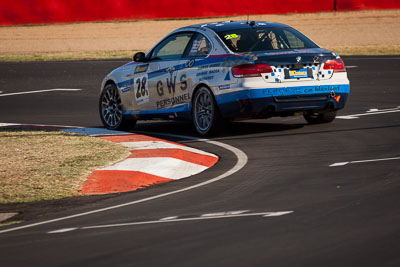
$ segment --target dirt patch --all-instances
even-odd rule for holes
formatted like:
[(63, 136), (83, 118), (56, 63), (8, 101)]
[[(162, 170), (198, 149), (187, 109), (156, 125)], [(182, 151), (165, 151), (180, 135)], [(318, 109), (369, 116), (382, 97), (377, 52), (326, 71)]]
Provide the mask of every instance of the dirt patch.
[[(0, 27), (0, 60), (43, 60), (54, 59), (105, 58), (126, 57), (131, 55), (135, 51), (147, 51), (159, 40), (168, 33), (177, 28), (188, 25), (215, 21), (238, 20), (245, 20), (246, 16), (182, 20), (147, 20), (123, 22), (87, 23), (27, 26)], [(279, 15), (263, 15), (251, 16), (251, 20), (262, 20), (287, 24), (301, 31), (321, 46), (346, 54), (400, 54), (400, 10), (380, 10), (374, 11), (323, 13)]]

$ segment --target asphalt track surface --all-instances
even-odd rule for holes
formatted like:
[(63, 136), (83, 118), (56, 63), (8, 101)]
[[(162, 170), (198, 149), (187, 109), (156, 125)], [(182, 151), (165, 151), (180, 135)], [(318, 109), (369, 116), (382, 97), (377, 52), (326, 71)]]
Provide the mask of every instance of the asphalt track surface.
[[(221, 180), (194, 189), (147, 201), (92, 214), (0, 234), (0, 266), (400, 266), (400, 113), (396, 108), (400, 106), (400, 57), (344, 57), (347, 66), (357, 66), (348, 69), (351, 86), (351, 94), (346, 108), (338, 113), (348, 119), (337, 118), (333, 123), (324, 125), (307, 125), (302, 117), (275, 118), (268, 120), (235, 122), (214, 140), (234, 147), (247, 154), (248, 162), (241, 170)], [(97, 127), (101, 125), (97, 112), (99, 85), (104, 75), (124, 61), (85, 61), (74, 62), (0, 63), (0, 89), (3, 95), (9, 93), (58, 88), (84, 89), (80, 91), (55, 91), (31, 94), (0, 96), (0, 122), (69, 125)], [(138, 192), (124, 194), (57, 213), (49, 213), (39, 220), (24, 223), (24, 225), (139, 200), (195, 185), (223, 174), (237, 163), (237, 157), (229, 150), (209, 143), (177, 137), (160, 136), (219, 155), (221, 159), (216, 166), (192, 177)], [(140, 122), (134, 131), (141, 131), (194, 136), (194, 131), (189, 124), (172, 122)], [(271, 213), (284, 211), (292, 212), (279, 214)]]

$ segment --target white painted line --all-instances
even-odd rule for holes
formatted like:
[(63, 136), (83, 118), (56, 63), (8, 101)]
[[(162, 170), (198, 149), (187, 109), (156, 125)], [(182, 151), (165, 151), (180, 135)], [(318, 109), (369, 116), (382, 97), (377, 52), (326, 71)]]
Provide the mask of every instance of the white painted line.
[(400, 106), (397, 107), (389, 109), (381, 109), (383, 110), (376, 109), (372, 109), (368, 110), (366, 113), (347, 115), (342, 116), (338, 116), (335, 118), (342, 119), (357, 119), (362, 116), (376, 115), (383, 114), (400, 112)]
[(21, 124), (9, 123), (0, 123), (0, 127), (15, 126), (19, 125)]
[(170, 142), (158, 141), (139, 141), (135, 142), (121, 142), (120, 144), (124, 146), (128, 147), (133, 150), (150, 149), (179, 149), (188, 151), (200, 154), (216, 157), (215, 155), (210, 153), (186, 146), (178, 144), (168, 143)]
[(380, 112), (389, 111), (400, 110), (400, 106), (396, 107), (384, 109), (373, 108), (367, 111), (368, 112)]
[(237, 215), (242, 214), (250, 211), (248, 210), (242, 210), (240, 211), (223, 212), (215, 213), (210, 213), (201, 215), (201, 217), (209, 217), (222, 216)]
[(138, 200), (104, 208), (76, 214), (69, 216), (62, 217), (54, 219), (31, 224), (24, 225), (16, 227), (3, 230), (0, 230), (0, 234), (14, 231), (24, 229), (31, 228), (37, 226), (66, 220), (89, 215), (103, 212), (137, 204), (169, 196), (188, 191), (202, 187), (224, 179), (232, 175), (240, 170), (246, 165), (248, 161), (248, 157), (242, 150), (221, 142), (205, 139), (201, 139), (193, 137), (180, 135), (173, 135), (163, 134), (166, 136), (180, 137), (181, 138), (204, 142), (218, 146), (219, 146), (232, 152), (237, 158), (237, 162), (231, 169), (224, 173), (216, 177), (210, 179), (204, 182), (199, 183), (188, 187), (173, 191)]
[(209, 168), (208, 167), (201, 165), (196, 164), (186, 161), (174, 158), (166, 157), (152, 157), (148, 158), (129, 158), (122, 161), (114, 165), (104, 168), (99, 170), (111, 170), (132, 171), (136, 171), (167, 178), (176, 180), (184, 178), (201, 172)]
[(349, 120), (353, 119), (357, 119), (360, 117), (346, 116), (338, 116), (335, 118), (340, 119), (344, 119)]
[(329, 167), (334, 167), (343, 166), (349, 164), (349, 162), (340, 162), (336, 163), (329, 165)]
[(14, 123), (0, 123), (0, 127), (13, 126), (26, 126), (43, 127), (51, 127), (58, 128), (56, 127), (63, 128), (83, 128), (80, 126), (66, 126), (60, 125), (36, 124), (32, 124)]
[(178, 216), (171, 216), (169, 217), (168, 217), (160, 219), (160, 221), (173, 220), (178, 218)]
[(63, 228), (65, 229), (61, 229), (53, 231), (47, 232), (50, 234), (63, 233), (76, 230), (79, 228)]
[(366, 163), (371, 162), (387, 161), (394, 160), (400, 160), (400, 157), (394, 157), (390, 158), (375, 159), (367, 160), (361, 160), (357, 161), (343, 162), (336, 163), (329, 165), (329, 167), (333, 167), (344, 166), (348, 164)]
[(210, 216), (202, 216), (198, 217), (188, 218), (161, 220), (147, 221), (116, 224), (89, 226), (77, 228), (69, 228), (52, 231), (48, 232), (48, 234), (61, 233), (74, 230), (100, 229), (101, 228), (110, 228), (139, 225), (158, 224), (162, 223), (181, 222), (206, 220), (224, 219), (228, 218), (251, 217), (255, 216), (270, 217), (274, 217), (286, 215), (295, 212), (293, 211), (281, 211), (279, 212), (269, 212), (251, 213), (237, 214)]
[(93, 229), (106, 228), (126, 226), (140, 225), (151, 224), (166, 223), (175, 222), (196, 221), (203, 220), (222, 219), (231, 218), (246, 217), (259, 216), (268, 217), (277, 216), (281, 216), (292, 213), (295, 211), (285, 211), (281, 212), (268, 212), (252, 213), (238, 214), (224, 215), (220, 216), (218, 215), (214, 216), (187, 218), (176, 219), (166, 220), (162, 220), (138, 222), (115, 224), (104, 225), (90, 226), (89, 226), (78, 228), (81, 229)]
[(347, 66), (345, 67), (349, 69), (353, 68), (357, 68), (359, 66)]
[(55, 89), (50, 89), (40, 90), (32, 91), (20, 92), (4, 94), (0, 94), (0, 97), (8, 96), (19, 95), (27, 94), (42, 93), (46, 92), (61, 91), (80, 91), (83, 89), (69, 89), (57, 88)]
[(286, 215), (295, 212), (293, 211), (283, 211), (279, 212), (269, 212), (262, 217), (274, 217)]

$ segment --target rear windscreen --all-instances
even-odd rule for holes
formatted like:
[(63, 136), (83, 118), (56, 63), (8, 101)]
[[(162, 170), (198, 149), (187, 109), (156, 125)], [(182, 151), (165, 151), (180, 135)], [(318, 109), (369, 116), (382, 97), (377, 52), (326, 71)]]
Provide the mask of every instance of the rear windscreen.
[(217, 32), (220, 37), (232, 52), (244, 52), (268, 50), (300, 49), (309, 48), (318, 48), (318, 46), (304, 35), (290, 27), (268, 27), (262, 28), (256, 27), (258, 28), (249, 28)]

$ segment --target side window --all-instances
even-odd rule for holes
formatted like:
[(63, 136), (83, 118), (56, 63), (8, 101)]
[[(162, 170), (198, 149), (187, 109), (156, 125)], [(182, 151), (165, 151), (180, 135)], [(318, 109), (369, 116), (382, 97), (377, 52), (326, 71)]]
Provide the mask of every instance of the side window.
[(188, 57), (206, 57), (211, 51), (211, 44), (207, 38), (203, 35), (202, 34), (198, 34), (193, 41), (193, 43), (188, 55)]
[(166, 39), (159, 44), (153, 51), (151, 58), (153, 60), (166, 60), (177, 59), (181, 58), (193, 34), (194, 33), (179, 33), (171, 36)]

